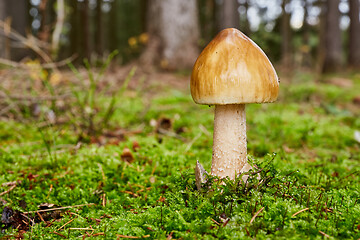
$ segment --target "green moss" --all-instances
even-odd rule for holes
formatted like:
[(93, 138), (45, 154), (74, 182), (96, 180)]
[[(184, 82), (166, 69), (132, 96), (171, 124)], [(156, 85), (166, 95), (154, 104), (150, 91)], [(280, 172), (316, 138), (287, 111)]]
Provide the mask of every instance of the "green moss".
[[(323, 239), (325, 234), (334, 239), (360, 239), (360, 163), (360, 144), (353, 139), (354, 131), (360, 131), (359, 113), (343, 106), (359, 93), (352, 90), (315, 83), (307, 76), (298, 74), (292, 85), (281, 87), (281, 101), (271, 104), (253, 104), (247, 106), (248, 150), (250, 159), (261, 169), (262, 182), (253, 177), (247, 186), (230, 183), (218, 187), (215, 183), (204, 191), (197, 191), (195, 185), (194, 167), (197, 159), (210, 171), (212, 139), (213, 107), (195, 105), (188, 94), (170, 89), (151, 99), (145, 99), (140, 92), (136, 95), (124, 93), (119, 100), (110, 125), (115, 128), (125, 128), (129, 130), (141, 130), (141, 133), (125, 135), (125, 139), (117, 145), (106, 145), (84, 144), (75, 150), (76, 139), (71, 126), (52, 127), (44, 128), (41, 132), (35, 123), (23, 124), (11, 121), (0, 121), (0, 194), (10, 188), (1, 184), (14, 181), (21, 181), (13, 190), (1, 197), (10, 207), (23, 211), (35, 211), (42, 202), (53, 203), (60, 206), (69, 206), (91, 203), (96, 205), (69, 209), (63, 212), (60, 220), (47, 227), (45, 223), (37, 223), (25, 234), (28, 238), (45, 239), (62, 239), (54, 231), (58, 232), (71, 239), (76, 239), (86, 233), (82, 230), (71, 230), (71, 228), (94, 228), (90, 233), (104, 233), (107, 239), (116, 239), (118, 234), (139, 237), (144, 236), (150, 239), (166, 239), (170, 234), (173, 238), (190, 239), (298, 239), (302, 238)], [(156, 133), (149, 121), (161, 117), (171, 118), (172, 124), (168, 134)], [(132, 148), (133, 141), (137, 141), (141, 148), (133, 152), (134, 161), (130, 163), (124, 162), (120, 156), (125, 147)], [(17, 230), (8, 229), (1, 233), (0, 237), (17, 234)], [(97, 100), (106, 107), (112, 99), (105, 97)], [(63, 228), (59, 228), (74, 218), (74, 220)]]

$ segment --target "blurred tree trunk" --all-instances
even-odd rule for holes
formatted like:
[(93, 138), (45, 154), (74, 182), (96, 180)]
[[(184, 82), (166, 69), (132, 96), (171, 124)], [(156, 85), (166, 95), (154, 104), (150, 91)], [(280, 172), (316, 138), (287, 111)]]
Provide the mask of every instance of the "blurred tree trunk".
[(215, 18), (216, 20), (216, 5), (215, 0), (201, 0), (203, 1), (199, 1), (199, 8), (204, 12), (200, 13), (200, 19), (201, 31), (201, 35), (204, 40), (203, 44), (208, 43), (213, 38), (217, 31), (216, 23)]
[(307, 0), (303, 0), (304, 11), (303, 30), (303, 42), (301, 50), (302, 57), (301, 61), (301, 65), (308, 68), (311, 67), (311, 62), (310, 44), (309, 39), (310, 41), (310, 27), (307, 21), (307, 19), (309, 15), (308, 10), (309, 6), (309, 2)]
[(360, 46), (359, 48), (360, 40), (360, 26), (359, 13), (360, 9), (359, 4), (359, 0), (349, 0), (349, 15), (350, 19), (349, 36), (349, 65), (352, 67), (360, 69)]
[(90, 40), (89, 21), (89, 4), (88, 0), (84, 0), (81, 4), (81, 26), (82, 34), (81, 41), (81, 45), (83, 49), (83, 57), (84, 57), (90, 60), (90, 53), (91, 55), (90, 48)]
[(54, 30), (52, 34), (51, 50), (53, 58), (55, 59), (59, 56), (58, 55), (60, 44), (60, 39), (63, 28), (64, 23), (65, 19), (65, 4), (64, 0), (57, 0), (56, 15), (56, 20)]
[(141, 16), (141, 24), (143, 34), (145, 31), (146, 33), (147, 17), (148, 1), (149, 0), (140, 0)]
[(240, 26), (240, 27), (242, 31), (245, 35), (250, 36), (251, 32), (247, 14), (249, 6), (248, 0), (244, 0), (243, 6), (245, 10), (244, 16), (239, 16), (244, 20), (240, 21), (243, 23)]
[(240, 25), (240, 18), (238, 10), (239, 4), (237, 0), (225, 0), (227, 1), (223, 1), (220, 7), (219, 16), (219, 20), (218, 18), (219, 24), (219, 31), (220, 31), (226, 28), (235, 28), (239, 29)]
[(108, 25), (109, 31), (108, 40), (109, 38), (109, 50), (111, 51), (115, 51), (113, 50), (118, 49), (118, 31), (117, 26), (116, 26), (118, 21), (117, 12), (118, 6), (120, 3), (116, 1), (114, 1), (113, 3), (112, 1), (111, 7)]
[(71, 8), (70, 20), (69, 20), (71, 25), (70, 38), (70, 54), (68, 55), (76, 54), (77, 58), (81, 56), (81, 52), (79, 52), (79, 42), (78, 33), (79, 29), (78, 18), (78, 2), (73, 0), (68, 0), (68, 3)]
[[(29, 19), (28, 8), (29, 4), (28, 1), (5, 1), (1, 0), (6, 3), (5, 10), (5, 18), (8, 18), (10, 20), (12, 29), (16, 31), (22, 35), (22, 36), (26, 36), (26, 31), (29, 26)], [(31, 54), (31, 50), (24, 48), (24, 44), (11, 40), (9, 41), (11, 45), (10, 52), (10, 58), (15, 61), (18, 61)]]
[(289, 68), (292, 64), (291, 57), (291, 36), (290, 17), (290, 13), (286, 11), (286, 5), (289, 4), (289, 0), (283, 0), (282, 3), (282, 9), (281, 30), (282, 39), (281, 44), (281, 53), (282, 55), (281, 60), (282, 64), (285, 68)]
[(326, 15), (325, 30), (325, 40), (324, 45), (325, 43), (324, 62), (322, 72), (330, 72), (338, 70), (342, 65), (342, 49), (341, 32), (339, 24), (340, 16), (340, 12), (338, 7), (340, 0), (332, 0), (330, 1), (326, 1), (326, 12), (325, 17)]
[(139, 60), (148, 66), (160, 64), (162, 68), (174, 70), (176, 69), (191, 68), (193, 65), (199, 53), (198, 49), (199, 31), (197, 1), (195, 0), (169, 0), (165, 1), (161, 0), (148, 0), (147, 23), (147, 31), (149, 35), (149, 41), (146, 49)]
[(38, 34), (38, 38), (42, 40), (43, 41), (47, 42), (49, 41), (50, 31), (50, 26), (49, 17), (50, 13), (49, 9), (51, 6), (49, 7), (48, 0), (42, 0), (40, 3), (39, 8), (38, 8), (41, 15), (41, 23), (40, 28)]
[(98, 57), (102, 57), (104, 49), (103, 44), (103, 35), (104, 37), (103, 30), (102, 11), (102, 0), (97, 0), (96, 15), (96, 33), (95, 31), (96, 37), (95, 35), (96, 50)]
[[(5, 58), (5, 36), (2, 35), (0, 31), (0, 58)], [(5, 20), (5, 1), (0, 1), (0, 20), (3, 21)]]

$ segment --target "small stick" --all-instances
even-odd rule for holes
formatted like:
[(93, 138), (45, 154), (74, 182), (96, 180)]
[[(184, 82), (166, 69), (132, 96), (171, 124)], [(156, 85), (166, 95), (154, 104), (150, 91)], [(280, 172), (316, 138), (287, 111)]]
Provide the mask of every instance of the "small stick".
[(186, 147), (184, 152), (188, 152), (194, 143), (201, 137), (202, 133), (201, 131), (198, 135), (196, 135)]
[(15, 181), (3, 183), (1, 186), (5, 187), (8, 186), (13, 186), (19, 184), (17, 183), (21, 183), (20, 179), (19, 181)]
[(19, 213), (24, 217), (28, 219), (28, 220), (32, 222), (32, 225), (36, 225), (35, 224), (34, 220), (30, 218), (23, 213)]
[(250, 221), (250, 224), (253, 222), (258, 215), (259, 213), (263, 211), (264, 207), (261, 208), (261, 209), (257, 211)]
[(37, 214), (43, 223), (44, 222), (45, 222), (42, 216), (38, 211)]
[(303, 212), (309, 210), (309, 208), (304, 208), (306, 209), (303, 209), (293, 214), (292, 217), (294, 217), (298, 214)]
[(95, 205), (95, 203), (91, 203), (89, 204), (85, 204), (70, 206), (56, 208), (48, 209), (33, 211), (25, 212), (22, 214), (27, 214), (41, 212), (46, 212), (50, 211), (61, 210), (71, 208), (75, 208), (79, 207), (88, 206)]
[(69, 228), (69, 230), (89, 230), (94, 231), (94, 229), (92, 228)]
[(92, 237), (96, 236), (105, 235), (105, 233), (103, 232), (99, 232), (101, 233), (96, 233), (91, 235)]
[(60, 230), (67, 225), (76, 219), (75, 217), (74, 219), (72, 219), (66, 223), (58, 229), (57, 228), (58, 232)]
[(106, 193), (104, 193), (102, 197), (102, 206), (105, 207), (106, 205)]
[(129, 194), (135, 197), (139, 197), (140, 196), (130, 191), (119, 191), (121, 192)]
[(66, 236), (63, 235), (55, 231), (50, 233), (53, 233), (66, 239)]
[(147, 238), (151, 236), (149, 235), (145, 235), (140, 237), (134, 236), (129, 236), (118, 234), (117, 235), (118, 238), (116, 239), (125, 238), (132, 239)]
[(229, 223), (230, 219), (229, 217), (223, 224), (223, 228), (224, 227)]
[(219, 223), (215, 220), (211, 218), (211, 219), (216, 225), (220, 226), (220, 223)]
[(319, 233), (326, 237), (326, 238), (330, 238), (331, 237), (327, 234), (319, 230)]
[(201, 123), (199, 126), (199, 127), (202, 132), (209, 137), (213, 136), (212, 135)]
[(2, 196), (8, 193), (14, 189), (17, 185), (16, 184), (12, 186), (7, 190), (1, 193), (0, 192), (0, 196)]

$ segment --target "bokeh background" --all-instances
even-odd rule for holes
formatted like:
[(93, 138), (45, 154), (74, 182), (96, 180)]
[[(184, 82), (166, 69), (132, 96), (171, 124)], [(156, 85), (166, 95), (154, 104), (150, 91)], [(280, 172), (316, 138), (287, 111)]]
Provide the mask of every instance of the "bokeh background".
[(342, 71), (350, 69), (355, 70), (360, 68), (360, 39), (359, 0), (196, 0), (81, 0), (1, 0), (0, 5), (0, 55), (2, 59), (20, 61), (26, 58), (37, 58), (42, 62), (58, 61), (69, 58), (80, 65), (85, 57), (93, 63), (102, 62), (107, 55), (115, 50), (119, 51), (116, 62), (123, 65), (133, 61), (140, 61), (143, 66), (151, 66), (157, 69), (174, 70), (190, 69), (199, 52), (222, 28), (236, 27), (254, 40), (267, 54), (271, 61), (281, 66), (283, 71), (304, 68), (320, 73)]

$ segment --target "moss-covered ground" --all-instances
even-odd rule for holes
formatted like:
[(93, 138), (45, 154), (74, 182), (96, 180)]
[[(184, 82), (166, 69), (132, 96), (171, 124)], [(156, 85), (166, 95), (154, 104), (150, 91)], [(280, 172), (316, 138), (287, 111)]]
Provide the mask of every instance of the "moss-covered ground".
[[(360, 239), (360, 143), (354, 136), (356, 131), (360, 131), (360, 106), (357, 98), (360, 94), (360, 75), (346, 74), (347, 85), (340, 84), (342, 77), (332, 76), (316, 82), (311, 74), (299, 72), (282, 82), (279, 101), (271, 104), (247, 104), (247, 128), (249, 160), (258, 167), (262, 179), (252, 177), (246, 187), (240, 182), (219, 185), (215, 178), (200, 191), (196, 190), (194, 168), (198, 159), (209, 172), (211, 163), (213, 108), (194, 104), (188, 91), (171, 88), (162, 89), (160, 93), (148, 95), (144, 89), (127, 90), (118, 99), (108, 132), (86, 138), (82, 136), (80, 145), (78, 133), (80, 124), (69, 123), (40, 127), (36, 120), (22, 121), (3, 119), (0, 124), (0, 211), (3, 210), (0, 239), (28, 238), (35, 239), (79, 239), (83, 238), (116, 239), (130, 238), (171, 239)], [(18, 210), (19, 224), (14, 226), (4, 213)], [(96, 99), (98, 106), (107, 106), (112, 98), (103, 96)], [(42, 212), (37, 212), (40, 204), (45, 204)], [(70, 207), (55, 211), (54, 207)]]

